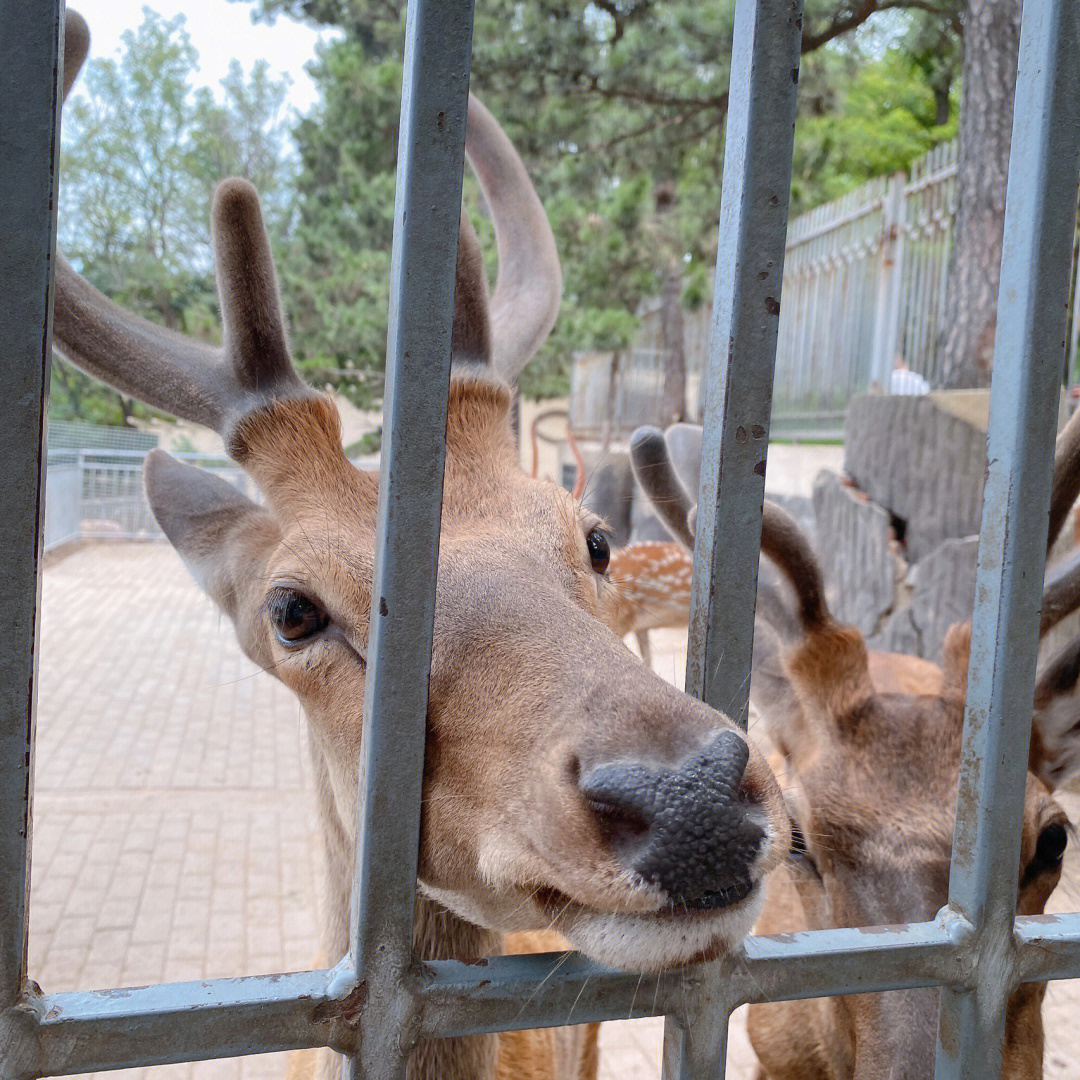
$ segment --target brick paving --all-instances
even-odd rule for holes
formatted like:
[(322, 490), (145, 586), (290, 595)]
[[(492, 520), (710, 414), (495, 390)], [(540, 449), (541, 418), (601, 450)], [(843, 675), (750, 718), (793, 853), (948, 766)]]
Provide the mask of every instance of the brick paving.
[[(230, 627), (190, 581), (175, 554), (163, 544), (115, 544), (85, 547), (46, 569), (43, 585), (30, 940), (30, 974), (50, 992), (307, 968), (316, 955), (314, 910), (321, 867), (303, 719), (293, 696), (242, 656)], [(658, 1076), (662, 1021), (649, 1019), (608, 1024), (602, 1029), (602, 1080), (644, 1080)], [(1076, 1080), (1076, 1023), (1080, 984), (1055, 983), (1046, 1002), (1047, 1080)], [(147, 1080), (228, 1080), (284, 1076), (284, 1060), (274, 1055), (101, 1075), (146, 1075)], [(654, 635), (657, 671), (678, 681), (686, 635), (665, 632)], [(729, 1080), (752, 1080), (756, 1072), (739, 1015), (731, 1024)], [(1080, 859), (1074, 849), (1069, 856), (1069, 879), (1053, 898), (1056, 911), (1080, 908)], [(1068, 809), (1080, 821), (1080, 801), (1072, 797)]]

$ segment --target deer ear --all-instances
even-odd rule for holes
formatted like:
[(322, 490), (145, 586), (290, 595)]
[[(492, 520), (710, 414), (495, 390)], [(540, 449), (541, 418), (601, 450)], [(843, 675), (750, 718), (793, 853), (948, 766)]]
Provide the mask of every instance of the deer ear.
[(1029, 769), (1053, 790), (1080, 772), (1080, 639), (1071, 642), (1041, 667), (1036, 681)]
[[(261, 567), (280, 539), (280, 529), (271, 515), (224, 480), (198, 468), (181, 463), (160, 450), (152, 450), (144, 465), (144, 479), (149, 502), (156, 520), (198, 584), (237, 625), (238, 632), (260, 600)], [(241, 641), (251, 655), (249, 643)]]
[(770, 739), (784, 757), (790, 760), (807, 738), (807, 726), (798, 698), (789, 678), (784, 662), (784, 645), (780, 634), (767, 618), (759, 616), (755, 621), (755, 628), (750, 689), (751, 703), (763, 722)]

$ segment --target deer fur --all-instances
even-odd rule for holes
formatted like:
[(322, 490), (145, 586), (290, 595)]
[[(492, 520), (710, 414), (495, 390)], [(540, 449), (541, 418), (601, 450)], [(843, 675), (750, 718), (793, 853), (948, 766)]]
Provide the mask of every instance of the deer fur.
[[(501, 265), (490, 299), (471, 226), (460, 228), (454, 319), (457, 364), (451, 379), (426, 743), (414, 948), (421, 960), (554, 945), (555, 939), (506, 936), (550, 931), (596, 959), (626, 968), (656, 970), (727, 951), (741, 942), (760, 906), (760, 883), (789, 847), (789, 822), (778, 787), (763, 758), (721, 714), (678, 692), (643, 666), (601, 620), (611, 585), (602, 571), (597, 520), (554, 484), (532, 480), (521, 471), (509, 421), (511, 397), (507, 383), (535, 351), (555, 320), (561, 279), (550, 227), (517, 156), (489, 112), (471, 100), (466, 148), (495, 223)], [(57, 347), (91, 374), (159, 408), (211, 427), (257, 484), (265, 503), (251, 502), (224, 482), (156, 451), (146, 460), (145, 483), (153, 512), (195, 579), (233, 623), (245, 654), (295, 691), (306, 714), (327, 867), (323, 955), (330, 963), (347, 951), (346, 921), (354, 846), (368, 633), (372, 619), (394, 616), (371, 602), (378, 477), (355, 469), (344, 456), (336, 410), (329, 400), (303, 384), (292, 365), (269, 247), (253, 187), (235, 178), (218, 185), (213, 222), (224, 343), (221, 349), (192, 343), (117, 308), (60, 259), (56, 276), (54, 333)], [(741, 834), (756, 838), (729, 867), (722, 847), (692, 857), (696, 908), (689, 910), (668, 873), (648, 876), (609, 792), (627, 767), (679, 782), (706, 751), (736, 763), (728, 815)], [(565, 1031), (421, 1042), (409, 1062), (411, 1080), (517, 1080), (561, 1076), (590, 1077), (595, 1070), (595, 1031)], [(68, 11), (64, 78), (69, 86), (87, 48), (86, 23)], [(679, 811), (664, 826), (692, 835), (693, 819)], [(318, 1054), (320, 1076), (336, 1072), (336, 1058)], [(724, 882), (738, 874), (738, 897)]]
[[(783, 780), (797, 838), (792, 856), (768, 881), (766, 905), (754, 931), (763, 934), (932, 920), (947, 899), (970, 643), (970, 622), (949, 629), (940, 665), (905, 655), (869, 652), (859, 631), (836, 623), (826, 603), (822, 572), (808, 541), (784, 510), (765, 502), (761, 550), (779, 566), (795, 595), (799, 630), (787, 640), (761, 619), (756, 621), (752, 701), (777, 752), (773, 765)], [(759, 1080), (923, 1080), (933, 1074), (939, 990), (928, 989), (753, 1005), (748, 1012), (749, 1035), (761, 1065)], [(1059, 879), (1069, 823), (1052, 790), (1080, 767), (1080, 641), (1042, 665), (1037, 680), (1016, 907), (1021, 915), (1041, 914)], [(647, 428), (635, 434), (632, 453), (637, 474), (671, 531), (693, 544), (694, 509), (676, 476), (661, 433)], [(1008, 1003), (1003, 1080), (1035, 1080), (1043, 1075), (1042, 983), (1018, 986)], [(1080, 415), (1076, 415), (1059, 438), (1055, 464), (1049, 551), (1080, 488)], [(1078, 604), (1080, 564), (1074, 559), (1048, 573), (1044, 595), (1043, 634)]]

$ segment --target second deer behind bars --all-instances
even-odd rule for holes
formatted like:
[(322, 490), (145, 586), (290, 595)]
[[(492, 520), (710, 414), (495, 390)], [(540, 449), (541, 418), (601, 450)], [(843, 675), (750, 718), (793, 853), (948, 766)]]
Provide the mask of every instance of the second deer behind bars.
[[(458, 365), (451, 382), (419, 863), (418, 952), (425, 957), (474, 956), (501, 950), (501, 932), (555, 929), (591, 957), (626, 968), (658, 969), (729, 949), (742, 939), (757, 913), (761, 880), (789, 848), (789, 826), (776, 783), (763, 759), (725, 717), (676, 691), (642, 665), (600, 621), (608, 547), (599, 523), (557, 486), (527, 478), (519, 466), (509, 423), (510, 391), (491, 367), (512, 378), (544, 340), (558, 308), (561, 279), (550, 228), (518, 157), (490, 115), (475, 100), (470, 104), (467, 150), (496, 224), (501, 265), (490, 304), (475, 234), (462, 218), (456, 290), (454, 340)], [(155, 451), (146, 463), (146, 485), (155, 516), (198, 582), (232, 621), (245, 653), (297, 693), (307, 717), (329, 874), (324, 945), (328, 961), (345, 953), (367, 649), (371, 610), (378, 480), (345, 459), (334, 404), (302, 383), (291, 362), (273, 266), (255, 192), (245, 181), (227, 180), (215, 194), (213, 223), (224, 346), (212, 349), (123, 312), (58, 259), (54, 331), (59, 348), (86, 371), (151, 405), (216, 430), (266, 498), (259, 506), (222, 481)], [(491, 1077), (509, 1036), (430, 1044), (413, 1057), (412, 1076)], [(68, 13), (64, 84), (69, 88), (88, 45), (85, 23)], [(551, 1075), (559, 1070), (516, 1069), (504, 1052), (499, 1075)]]

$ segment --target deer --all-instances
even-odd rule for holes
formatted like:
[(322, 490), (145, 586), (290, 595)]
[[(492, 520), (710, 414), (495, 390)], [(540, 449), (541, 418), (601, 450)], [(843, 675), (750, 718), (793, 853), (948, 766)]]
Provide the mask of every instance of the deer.
[[(970, 621), (949, 628), (940, 665), (917, 657), (869, 651), (859, 630), (838, 624), (827, 607), (822, 570), (807, 538), (784, 509), (764, 502), (761, 552), (776, 564), (794, 596), (794, 627), (779, 631), (756, 619), (751, 699), (776, 753), (773, 770), (784, 777), (793, 824), (792, 856), (768, 878), (764, 910), (754, 927), (759, 934), (932, 920), (946, 903), (971, 635)], [(934, 1072), (939, 990), (918, 990), (751, 1005), (748, 1030), (760, 1066), (757, 1080), (924, 1080)], [(1052, 792), (1080, 769), (1080, 639), (1041, 663), (1036, 683), (1017, 897), (1019, 915), (1040, 915), (1059, 881), (1070, 825)], [(674, 470), (662, 432), (640, 428), (631, 443), (635, 472), (673, 536), (692, 547), (697, 513)], [(1045, 984), (1023, 984), (1008, 1001), (1003, 1079), (1034, 1080), (1042, 1076), (1043, 1034), (1041, 1011)], [(1054, 545), (1080, 488), (1080, 421), (1077, 414), (1059, 436), (1055, 456), (1048, 552)], [(1051, 569), (1044, 582), (1041, 636), (1080, 604), (1080, 560), (1074, 555)]]
[[(420, 961), (569, 947), (623, 970), (657, 971), (733, 951), (749, 930), (761, 905), (762, 883), (790, 847), (789, 821), (779, 788), (763, 756), (725, 716), (677, 690), (643, 666), (604, 622), (609, 547), (599, 522), (554, 483), (530, 479), (521, 468), (510, 423), (510, 383), (550, 332), (561, 300), (561, 271), (550, 226), (520, 158), (491, 114), (472, 97), (465, 150), (495, 224), (498, 271), (490, 296), (476, 233), (463, 212), (458, 239), (442, 516), (429, 688), (414, 943)], [(304, 383), (292, 362), (275, 270), (255, 188), (232, 177), (215, 189), (212, 223), (223, 345), (205, 345), (142, 319), (106, 299), (59, 254), (55, 266), (53, 342), (78, 367), (133, 398), (217, 432), (264, 500), (256, 503), (220, 479), (154, 450), (143, 466), (146, 493), (155, 518), (194, 579), (232, 624), (244, 654), (294, 692), (305, 715), (326, 864), (320, 936), (326, 961), (345, 956), (369, 628), (387, 612), (371, 608), (378, 478), (346, 460), (334, 402)], [(596, 1033), (563, 1029), (421, 1042), (411, 1049), (409, 1080), (531, 1080), (595, 1076)], [(67, 12), (63, 90), (68, 93), (90, 45), (86, 22)], [(337, 1076), (339, 1059), (327, 1050), (296, 1064), (297, 1075)]]
[(621, 638), (633, 632), (643, 663), (652, 667), (652, 654), (649, 634), (650, 630), (666, 628), (681, 629), (688, 627), (692, 571), (692, 559), (682, 544), (660, 541), (636, 541), (612, 551), (608, 573), (615, 587), (612, 618), (615, 631)]

